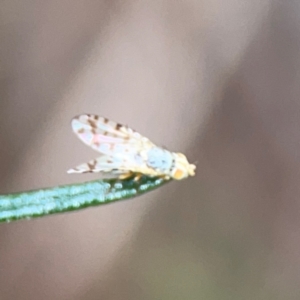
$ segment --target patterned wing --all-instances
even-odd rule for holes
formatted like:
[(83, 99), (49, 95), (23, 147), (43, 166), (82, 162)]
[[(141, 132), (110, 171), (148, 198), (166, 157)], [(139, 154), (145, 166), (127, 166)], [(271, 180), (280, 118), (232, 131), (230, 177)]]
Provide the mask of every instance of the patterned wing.
[(72, 121), (72, 127), (74, 132), (84, 143), (100, 153), (111, 156), (117, 154), (124, 154), (127, 152), (135, 153), (139, 150), (151, 147), (155, 145), (137, 132), (128, 127), (115, 122), (111, 121), (106, 118), (95, 115), (88, 114), (84, 114), (75, 117)]
[(71, 174), (74, 173), (95, 173), (102, 172), (116, 174), (128, 173), (130, 171), (135, 168), (134, 163), (134, 161), (128, 157), (113, 157), (105, 155), (102, 156), (92, 160), (87, 163), (84, 163), (74, 168), (67, 171), (67, 173)]

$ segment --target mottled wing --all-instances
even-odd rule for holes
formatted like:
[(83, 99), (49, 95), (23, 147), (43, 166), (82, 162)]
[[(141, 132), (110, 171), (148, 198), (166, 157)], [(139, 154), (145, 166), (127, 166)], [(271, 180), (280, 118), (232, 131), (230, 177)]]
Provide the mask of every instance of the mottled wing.
[(128, 127), (96, 115), (86, 114), (75, 117), (72, 121), (72, 128), (76, 135), (87, 145), (104, 155), (87, 163), (82, 164), (73, 169), (69, 170), (68, 173), (106, 172), (110, 173), (119, 174), (131, 172), (139, 172), (144, 169), (144, 162), (140, 152), (155, 147), (153, 143), (135, 131)]
[(131, 170), (131, 168), (134, 168), (133, 163), (133, 161), (128, 157), (126, 158), (122, 157), (113, 157), (105, 155), (102, 156), (92, 160), (87, 163), (84, 163), (74, 168), (67, 171), (67, 173), (71, 174), (72, 173), (94, 173), (103, 172), (107, 173), (116, 174), (129, 173), (127, 172)]
[(126, 152), (136, 153), (141, 149), (149, 148), (155, 146), (149, 140), (130, 128), (115, 122), (111, 121), (106, 118), (95, 115), (87, 114), (76, 116), (72, 121), (72, 127), (74, 132), (84, 143), (100, 153), (111, 156), (117, 154), (126, 154)]

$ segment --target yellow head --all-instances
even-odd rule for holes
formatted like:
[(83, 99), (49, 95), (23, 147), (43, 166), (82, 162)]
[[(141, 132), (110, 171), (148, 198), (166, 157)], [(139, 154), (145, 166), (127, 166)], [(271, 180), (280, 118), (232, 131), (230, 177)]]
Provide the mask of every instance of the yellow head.
[(185, 155), (181, 153), (174, 153), (175, 158), (175, 162), (174, 167), (172, 170), (172, 172), (171, 177), (176, 180), (180, 180), (185, 178), (189, 176), (194, 176), (196, 167), (195, 165), (189, 163)]

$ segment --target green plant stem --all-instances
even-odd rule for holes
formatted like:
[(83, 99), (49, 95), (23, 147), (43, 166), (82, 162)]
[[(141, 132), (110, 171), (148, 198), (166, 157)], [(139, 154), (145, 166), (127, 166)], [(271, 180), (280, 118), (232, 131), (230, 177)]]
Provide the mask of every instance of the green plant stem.
[(112, 179), (91, 181), (83, 183), (56, 187), (4, 195), (0, 195), (0, 222), (9, 222), (15, 220), (28, 219), (45, 216), (52, 214), (65, 212), (82, 209), (87, 207), (105, 204), (124, 199), (132, 198), (152, 190), (164, 184), (169, 181), (161, 178), (154, 178), (143, 176), (137, 181), (132, 178), (125, 180)]

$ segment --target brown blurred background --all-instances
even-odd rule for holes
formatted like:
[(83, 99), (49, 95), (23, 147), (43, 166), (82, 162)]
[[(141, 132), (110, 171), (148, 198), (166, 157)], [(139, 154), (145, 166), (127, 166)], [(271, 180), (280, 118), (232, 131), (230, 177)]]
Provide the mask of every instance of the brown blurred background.
[(96, 113), (130, 125), (158, 144), (186, 153), (190, 160), (198, 162), (197, 177), (180, 182), (174, 182), (142, 197), (111, 205), (33, 220), (0, 225), (0, 300), (21, 299), (153, 300), (278, 299), (300, 299), (300, 44), (300, 1), (253, 0), (167, 1), (52, 0), (46, 1), (27, 0), (23, 1), (1, 0), (0, 5), (0, 181), (1, 193), (11, 192), (88, 180), (99, 176), (72, 176), (65, 173), (67, 169), (96, 156), (71, 133), (70, 118), (82, 112)]

